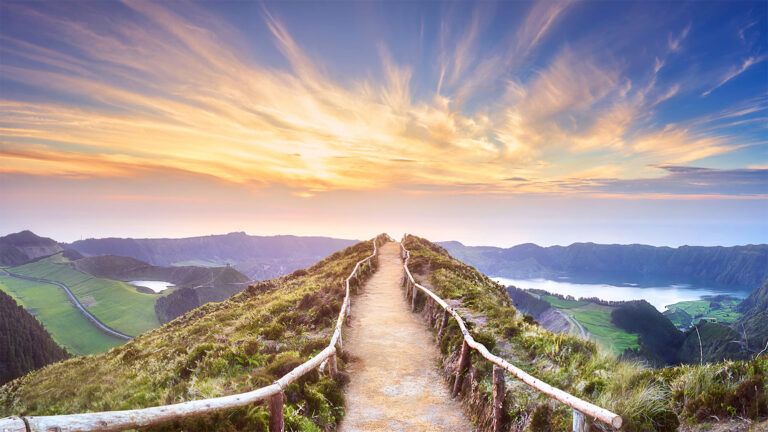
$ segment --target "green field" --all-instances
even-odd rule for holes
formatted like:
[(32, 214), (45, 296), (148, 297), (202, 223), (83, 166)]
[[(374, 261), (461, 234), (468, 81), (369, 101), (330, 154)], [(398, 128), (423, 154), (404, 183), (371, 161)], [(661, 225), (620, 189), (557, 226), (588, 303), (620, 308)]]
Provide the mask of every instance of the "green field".
[[(9, 269), (13, 273), (57, 281), (63, 283), (69, 287), (81, 303), (95, 316), (109, 327), (129, 335), (137, 335), (160, 325), (154, 309), (155, 300), (160, 296), (153, 294), (140, 293), (132, 286), (124, 282), (100, 278), (76, 270), (66, 264), (66, 259), (59, 254), (42, 260)], [(60, 291), (61, 289), (51, 285), (51, 287)]]
[(88, 321), (71, 303), (62, 289), (54, 285), (23, 280), (0, 274), (0, 289), (12, 296), (15, 300), (38, 319), (48, 331), (59, 345), (65, 348), (71, 353), (77, 355), (93, 354), (105, 351), (124, 342), (124, 341), (105, 334)]
[(621, 354), (628, 348), (639, 348), (638, 338), (636, 334), (627, 332), (615, 326), (611, 321), (611, 307), (599, 305), (586, 301), (565, 300), (555, 296), (547, 295), (542, 295), (541, 299), (547, 301), (551, 306), (560, 310), (578, 321), (596, 342), (605, 347), (610, 349), (616, 354)]
[[(742, 300), (734, 297), (724, 296), (716, 300), (712, 298), (706, 298), (699, 300), (679, 302), (668, 306), (665, 315), (678, 327), (686, 328), (697, 322), (703, 318), (714, 318), (720, 323), (728, 324), (736, 322), (742, 314), (736, 311), (736, 308)], [(677, 311), (682, 311), (686, 314), (674, 313)]]

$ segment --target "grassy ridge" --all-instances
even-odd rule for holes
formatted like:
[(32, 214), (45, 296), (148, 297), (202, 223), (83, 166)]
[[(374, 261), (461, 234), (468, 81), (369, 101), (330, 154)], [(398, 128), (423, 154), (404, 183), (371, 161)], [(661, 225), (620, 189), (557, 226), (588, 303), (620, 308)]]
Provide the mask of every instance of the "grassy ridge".
[(154, 304), (158, 296), (156, 294), (140, 293), (135, 288), (124, 282), (101, 278), (97, 278), (69, 267), (67, 260), (59, 254), (51, 257), (9, 269), (13, 273), (57, 281), (66, 284), (82, 304), (95, 316), (105, 324), (117, 330), (130, 335), (137, 335), (160, 325), (154, 309)]
[[(312, 267), (281, 278), (257, 284), (221, 303), (209, 303), (104, 354), (77, 358), (52, 365), (0, 387), (0, 417), (13, 414), (57, 414), (101, 410), (129, 409), (244, 392), (268, 385), (327, 346), (344, 296), (343, 281), (357, 262), (371, 253), (373, 244), (368, 240), (336, 253)], [(343, 415), (343, 401), (339, 382), (331, 380), (314, 371), (286, 388), (286, 430), (317, 431), (333, 427)], [(268, 417), (266, 406), (255, 405), (204, 418), (192, 419), (158, 428), (162, 430), (266, 430)]]
[(703, 318), (715, 318), (719, 323), (730, 324), (735, 322), (743, 315), (736, 310), (741, 300), (734, 297), (726, 296), (710, 296), (700, 300), (686, 301), (680, 302), (667, 306), (667, 310), (664, 314), (678, 327), (685, 328), (689, 327)]
[(614, 354), (619, 355), (627, 349), (639, 349), (638, 336), (618, 328), (611, 320), (611, 312), (613, 308), (609, 306), (598, 305), (584, 300), (571, 300), (549, 295), (542, 295), (541, 299), (546, 301), (554, 307), (571, 316), (580, 323), (591, 336), (602, 346), (611, 350)]
[(83, 355), (103, 352), (124, 342), (123, 340), (112, 337), (99, 330), (90, 322), (74, 307), (61, 289), (54, 285), (23, 280), (0, 274), (0, 289), (8, 294), (39, 320), (50, 334), (56, 343), (65, 348), (70, 352), (77, 355)]
[[(432, 287), (440, 296), (461, 303), (460, 313), (470, 318), (470, 331), (495, 354), (501, 356), (548, 383), (620, 414), (624, 420), (623, 431), (674, 431), (681, 423), (698, 423), (712, 419), (733, 417), (758, 418), (768, 415), (768, 401), (765, 390), (768, 373), (768, 357), (746, 362), (724, 362), (711, 365), (675, 367), (653, 370), (636, 363), (625, 362), (599, 351), (594, 343), (569, 335), (550, 333), (517, 314), (504, 288), (473, 268), (451, 258), (444, 249), (423, 239), (409, 235), (405, 245), (411, 252), (411, 268), (423, 282)], [(505, 409), (512, 427), (536, 431), (568, 430), (571, 410), (514, 381), (506, 399)], [(468, 399), (482, 427), (483, 417), (479, 411), (490, 409), (490, 366), (473, 355), (473, 364), (476, 368), (476, 392)], [(439, 341), (446, 365), (452, 365), (463, 339), (454, 324)]]

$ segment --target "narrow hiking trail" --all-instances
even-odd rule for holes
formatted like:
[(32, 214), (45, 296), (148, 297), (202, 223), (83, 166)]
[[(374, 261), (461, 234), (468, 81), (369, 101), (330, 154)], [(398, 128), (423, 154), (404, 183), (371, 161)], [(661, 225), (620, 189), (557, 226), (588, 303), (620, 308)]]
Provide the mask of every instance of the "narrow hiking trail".
[(348, 370), (351, 379), (346, 389), (346, 415), (340, 427), (341, 432), (374, 431), (473, 431), (473, 426), (465, 417), (459, 403), (451, 399), (447, 385), (437, 369), (438, 353), (431, 334), (417, 315), (411, 313), (400, 286), (403, 274), (399, 243), (390, 242), (380, 247), (379, 268), (353, 302), (351, 326), (348, 331), (344, 348), (352, 355)]

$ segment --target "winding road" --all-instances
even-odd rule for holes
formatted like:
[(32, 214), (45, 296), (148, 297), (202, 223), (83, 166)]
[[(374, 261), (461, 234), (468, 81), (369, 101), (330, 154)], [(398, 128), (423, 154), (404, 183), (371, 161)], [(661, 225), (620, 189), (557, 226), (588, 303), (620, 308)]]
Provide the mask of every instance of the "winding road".
[(92, 314), (83, 306), (70, 289), (70, 288), (61, 282), (40, 278), (22, 275), (10, 272), (6, 269), (0, 268), (0, 271), (11, 277), (34, 282), (50, 284), (57, 286), (63, 289), (71, 302), (78, 310), (82, 315), (98, 328), (107, 334), (124, 340), (129, 340), (133, 337), (113, 329), (102, 322)]

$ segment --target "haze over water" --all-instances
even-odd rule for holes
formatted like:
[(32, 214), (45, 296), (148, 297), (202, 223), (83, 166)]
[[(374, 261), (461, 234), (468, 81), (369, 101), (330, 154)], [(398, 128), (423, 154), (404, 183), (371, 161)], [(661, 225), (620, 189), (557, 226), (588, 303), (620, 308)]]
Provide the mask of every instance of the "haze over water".
[(705, 296), (711, 295), (726, 294), (739, 298), (746, 298), (748, 292), (715, 288), (711, 288), (685, 284), (676, 284), (653, 286), (638, 286), (631, 284), (615, 285), (600, 283), (574, 283), (566, 280), (530, 279), (511, 279), (500, 277), (492, 277), (492, 279), (506, 286), (513, 286), (523, 289), (538, 289), (557, 294), (579, 298), (597, 297), (603, 300), (612, 301), (646, 300), (660, 311), (664, 311), (666, 306), (683, 301), (698, 300)]

